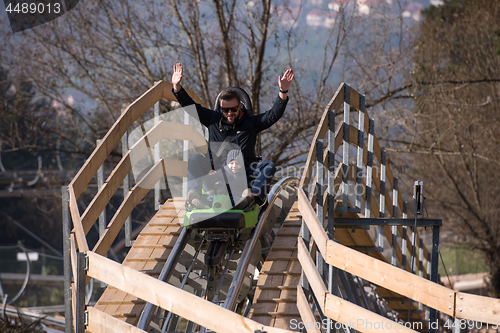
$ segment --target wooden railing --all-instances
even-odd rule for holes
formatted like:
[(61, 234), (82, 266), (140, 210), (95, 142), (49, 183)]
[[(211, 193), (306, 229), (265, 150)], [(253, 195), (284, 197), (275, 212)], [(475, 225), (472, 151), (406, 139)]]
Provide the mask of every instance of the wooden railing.
[[(199, 324), (215, 332), (224, 333), (240, 332), (245, 333), (253, 333), (260, 330), (270, 333), (291, 333), (291, 331), (276, 328), (263, 325), (228, 310), (200, 297), (146, 275), (92, 252), (88, 252), (88, 275), (109, 285), (136, 296), (161, 308), (174, 313), (188, 320)], [(145, 332), (114, 318), (94, 308), (90, 308), (87, 331), (94, 332)]]
[[(311, 146), (299, 187), (306, 189), (310, 188), (309, 200), (313, 206), (317, 203), (317, 197), (323, 198), (320, 205), (325, 212), (321, 216), (325, 216), (328, 205), (328, 197), (336, 194), (339, 188), (347, 189), (347, 181), (353, 181), (362, 186), (356, 187), (356, 195), (362, 198), (365, 204), (364, 213), (358, 206), (358, 216), (365, 217), (402, 217), (404, 213), (403, 207), (406, 206), (397, 187), (398, 180), (394, 176), (390, 165), (386, 164), (386, 153), (380, 146), (374, 132), (374, 120), (369, 118), (364, 108), (364, 97), (355, 90), (346, 85), (342, 84), (337, 91), (325, 109), (312, 142), (316, 143)], [(318, 183), (322, 184), (327, 176), (326, 170), (330, 170), (333, 165), (335, 155), (342, 145), (344, 156), (347, 150), (354, 148), (358, 149), (357, 164), (353, 165), (344, 161), (335, 169), (335, 177), (334, 188), (318, 194), (317, 189)], [(383, 233), (390, 247), (394, 247), (399, 265), (404, 265), (406, 270), (411, 271), (411, 261), (402, 259), (406, 254), (397, 242), (395, 242), (394, 231), (387, 226), (383, 228)], [(403, 226), (397, 226), (398, 237), (403, 237), (408, 252), (413, 253), (413, 241), (411, 233), (403, 230)], [(423, 243), (419, 235), (416, 235), (417, 253), (421, 251), (423, 255), (422, 268), (429, 261), (430, 253)], [(318, 141), (327, 142), (322, 144), (323, 157), (320, 164), (324, 171), (317, 173), (312, 180), (311, 177), (317, 162)], [(359, 113), (357, 127), (349, 123), (350, 108), (345, 105), (349, 105)], [(344, 120), (335, 132), (335, 114), (344, 112)], [(364, 167), (367, 171), (365, 177), (360, 179), (359, 175)], [(428, 270), (421, 270), (422, 275), (428, 279)], [(342, 205), (347, 205), (346, 195), (344, 195)], [(329, 139), (327, 134), (334, 133), (334, 138)], [(319, 173), (323, 174), (323, 179), (318, 180)], [(373, 194), (374, 190), (379, 194), (378, 198)], [(327, 147), (330, 140), (333, 148)], [(342, 212), (348, 212), (344, 207)], [(373, 172), (374, 168), (380, 172)], [(348, 100), (344, 105), (347, 95)]]
[[(288, 331), (265, 326), (236, 314), (200, 298), (105, 258), (109, 249), (131, 212), (163, 176), (172, 176), (185, 177), (187, 170), (187, 162), (177, 160), (161, 159), (144, 175), (128, 193), (124, 193), (123, 201), (107, 225), (93, 249), (91, 251), (85, 237), (136, 163), (146, 154), (163, 138), (170, 138), (190, 141), (205, 154), (208, 146), (202, 135), (192, 126), (160, 121), (130, 148), (123, 156), (83, 213), (79, 212), (77, 201), (107, 158), (133, 123), (163, 98), (174, 101), (171, 84), (160, 81), (130, 105), (122, 114), (105, 136), (68, 186), (69, 208), (74, 229), (69, 234), (70, 267), (75, 281), (71, 284), (73, 328), (78, 331), (82, 329), (83, 317), (83, 305), (82, 292), (91, 277), (122, 290), (217, 332), (245, 332), (252, 333), (257, 330), (279, 333)], [(88, 307), (88, 317), (86, 331), (95, 332), (145, 332), (92, 307)], [(195, 101), (202, 104), (199, 98), (193, 92), (187, 91)], [(87, 264), (80, 264), (86, 260)]]
[[(390, 320), (337, 297), (327, 290), (323, 282), (322, 269), (314, 264), (317, 249), (325, 263), (448, 315), (490, 323), (499, 318), (500, 300), (471, 295), (462, 295), (428, 280), (431, 276), (436, 283), (438, 248), (433, 244), (432, 273), (431, 268), (431, 254), (425, 247), (420, 237), (401, 225), (380, 225), (378, 233), (378, 249), (371, 248), (367, 253), (383, 249), (383, 236), (392, 249), (391, 264), (346, 247), (334, 241), (335, 218), (342, 216), (344, 221), (350, 218), (407, 218), (406, 205), (398, 189), (398, 182), (386, 161), (387, 157), (374, 134), (374, 121), (368, 117), (364, 108), (364, 96), (342, 83), (326, 108), (315, 134), (299, 187), (299, 208), (304, 220), (302, 233), (304, 240), (299, 236), (299, 259), (305, 276), (323, 314), (340, 323), (357, 323), (354, 317), (372, 322), (381, 321), (390, 324)], [(316, 314), (312, 313), (308, 299), (299, 285), (297, 303), (303, 319), (314, 320)], [(384, 331), (409, 331), (392, 321), (393, 329)], [(345, 118), (335, 130), (335, 114)], [(365, 327), (353, 327), (360, 332), (375, 332)], [(342, 162), (335, 168), (335, 155), (341, 156)], [(356, 148), (356, 163), (352, 164), (350, 156)], [(415, 260), (417, 275), (412, 270), (411, 260)], [(352, 121), (353, 109), (358, 121)], [(416, 255), (407, 261), (407, 253)], [(353, 189), (353, 200), (347, 195)], [(439, 227), (433, 237), (439, 236)], [(320, 331), (313, 327), (310, 332)], [(488, 305), (477, 305), (481, 301)], [(413, 238), (417, 241), (414, 249)], [(463, 306), (458, 306), (459, 299)], [(399, 237), (402, 246), (398, 245)]]
[[(389, 264), (337, 243), (329, 239), (306, 195), (303, 190), (299, 189), (298, 197), (299, 209), (317, 247), (326, 263), (362, 278), (377, 285), (393, 291), (454, 317), (487, 323), (495, 323), (499, 322), (500, 304), (500, 299), (491, 298), (458, 292), (397, 268)], [(314, 263), (311, 258), (310, 250), (305, 245), (303, 239), (299, 236), (298, 258), (309, 283), (325, 314), (332, 313), (329, 317), (339, 322), (356, 322), (352, 317), (352, 313), (356, 313), (356, 317), (365, 319), (374, 322), (382, 320), (389, 321), (389, 319), (377, 316), (365, 309), (350, 313), (342, 311), (352, 309), (353, 305), (346, 301), (328, 293)], [(372, 332), (369, 330), (363, 330), (359, 327), (353, 327), (362, 332)], [(337, 309), (341, 304), (341, 310)], [(299, 287), (301, 293), (303, 288)], [(338, 304), (333, 306), (332, 302)]]
[[(172, 84), (160, 81), (131, 104), (122, 114), (104, 137), (68, 186), (69, 194), (69, 206), (74, 228), (73, 233), (75, 240), (75, 248), (85, 252), (89, 250), (86, 235), (132, 168), (153, 146), (163, 138), (177, 138), (181, 140), (189, 140), (206, 151), (206, 145), (202, 136), (192, 126), (180, 124), (171, 124), (161, 121), (154, 127), (124, 155), (86, 209), (83, 214), (79, 213), (77, 201), (80, 196), (113, 150), (119, 143), (122, 137), (137, 120), (163, 98), (173, 101), (177, 101), (172, 93)], [(131, 210), (149, 192), (143, 186), (147, 183), (156, 183), (164, 174), (151, 171), (138, 182), (136, 186), (124, 196), (124, 201), (113, 217), (105, 233), (98, 242), (100, 253), (106, 253), (114, 237), (110, 237), (110, 233), (113, 234), (123, 226), (124, 220), (129, 214), (124, 214), (125, 210)], [(164, 167), (165, 173), (175, 175), (184, 175), (186, 170), (186, 164), (180, 161), (175, 161), (168, 160), (168, 167)], [(192, 92), (188, 92), (196, 102), (201, 103), (200, 99)], [(162, 161), (161, 165), (166, 165)]]

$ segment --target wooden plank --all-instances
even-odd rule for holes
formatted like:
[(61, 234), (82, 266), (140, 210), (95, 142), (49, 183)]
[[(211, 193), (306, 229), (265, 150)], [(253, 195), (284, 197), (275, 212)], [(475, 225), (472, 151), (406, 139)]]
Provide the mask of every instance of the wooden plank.
[[(312, 141), (313, 142), (325, 136), (328, 126), (328, 113), (330, 109), (337, 110), (344, 100), (344, 83), (341, 84), (328, 104), (324, 111)], [(314, 163), (316, 159), (316, 150), (314, 145), (311, 145), (307, 159), (305, 164), (305, 168), (303, 173), (299, 184), (299, 188), (303, 188), (308, 185), (311, 176)]]
[(71, 216), (74, 227), (73, 231), (75, 235), (77, 248), (83, 252), (88, 251), (88, 245), (86, 241), (85, 234), (80, 218), (76, 196), (74, 190), (71, 185), (68, 187), (69, 195), (69, 204)]
[[(99, 305), (114, 304), (120, 304), (124, 301), (123, 300), (121, 301), (110, 299), (112, 300), (99, 300)], [(138, 299), (134, 299), (129, 301), (132, 303), (137, 304), (146, 304), (146, 302), (142, 300)]]
[(161, 176), (165, 175), (166, 171), (164, 161), (163, 159), (156, 163), (129, 193), (124, 199), (99, 240), (95, 246), (93, 251), (99, 254), (104, 255), (109, 249), (112, 243), (117, 236), (123, 225), (126, 219), (137, 205), (147, 194)]
[(85, 234), (87, 234), (116, 191), (119, 188), (125, 177), (130, 172), (132, 165), (130, 162), (130, 152), (129, 150), (113, 170), (106, 182), (98, 191), (82, 215), (81, 219)]
[(71, 266), (73, 277), (74, 280), (78, 275), (77, 274), (77, 249), (75, 237), (74, 233), (70, 233), (70, 258)]
[(292, 271), (262, 271), (262, 273), (268, 275), (268, 276), (273, 275), (285, 275), (290, 276), (297, 275), (301, 275), (301, 273)]
[[(257, 330), (262, 330), (269, 333), (290, 332), (290, 331), (264, 326), (254, 321), (232, 312), (197, 296), (124, 266), (92, 252), (87, 252), (89, 259), (89, 266), (88, 275), (126, 292), (174, 313), (180, 316), (217, 332), (224, 333), (243, 332), (253, 333)], [(192, 310), (197, 308), (197, 312)]]
[(295, 317), (289, 316), (284, 316), (280, 315), (275, 317), (275, 320), (273, 324), (274, 327), (285, 329), (288, 329), (296, 331), (296, 329), (293, 324), (294, 321), (299, 323), (300, 319), (300, 317), (298, 313)]
[[(381, 148), (379, 144), (376, 136), (374, 136), (374, 143), (373, 141), (374, 149), (374, 154), (380, 165), (381, 157)], [(386, 177), (389, 183), (393, 189), (393, 182), (394, 176), (389, 164), (386, 164)], [(402, 208), (403, 206), (403, 202), (402, 197), (400, 192), (398, 192), (398, 206)], [(366, 132), (368, 132), (369, 121), (369, 117), (366, 115), (364, 126)], [(427, 258), (429, 253), (427, 248), (424, 245), (424, 257)], [(377, 174), (377, 181), (379, 182), (374, 184), (378, 184), (377, 190), (380, 192), (380, 181)], [(417, 240), (416, 244), (420, 244), (420, 238), (417, 232)], [(411, 241), (407, 240), (407, 245), (411, 248)], [(413, 251), (409, 248), (410, 253)], [(392, 212), (392, 208), (388, 211)], [(399, 233), (402, 234), (400, 229)], [(375, 177), (376, 173), (373, 173)], [(376, 181), (374, 177), (374, 182)]]
[(299, 261), (303, 269), (304, 274), (306, 274), (309, 283), (314, 293), (323, 312), (324, 312), (325, 298), (327, 290), (317, 269), (301, 237), (299, 237), (298, 244), (298, 255)]
[(117, 236), (123, 225), (126, 219), (131, 213), (135, 206), (149, 193), (150, 189), (140, 187), (136, 185), (133, 190), (129, 193), (122, 203), (105, 230), (103, 234), (95, 246), (92, 251), (98, 254), (105, 255), (110, 248), (114, 240)]
[(392, 332), (403, 333), (418, 332), (405, 327), (388, 318), (381, 316), (370, 311), (331, 294), (326, 295), (325, 315), (339, 323), (346, 325), (362, 333), (369, 333)]
[(163, 81), (159, 81), (138, 98), (131, 104), (125, 110), (107, 133), (71, 182), (69, 186), (74, 188), (75, 197), (78, 198), (84, 190), (99, 168), (104, 162), (113, 149), (120, 141), (123, 135), (134, 122), (154, 105), (158, 101), (164, 96), (163, 91), (164, 87), (167, 83)]
[(303, 215), (304, 220), (306, 223), (319, 249), (323, 256), (327, 255), (326, 254), (326, 242), (328, 238), (326, 233), (323, 228), (322, 224), (319, 220), (315, 212), (309, 202), (302, 188), (298, 188), (298, 206), (300, 211)]
[(87, 307), (89, 319), (87, 331), (94, 333), (122, 332), (127, 333), (143, 333), (146, 332), (138, 328), (113, 317), (93, 307)]
[[(175, 97), (172, 92), (173, 85), (169, 82), (161, 81), (164, 83), (163, 88), (163, 98), (176, 102), (177, 100)], [(204, 107), (206, 107), (199, 97), (191, 90), (187, 89), (184, 90), (188, 93), (188, 94), (194, 101), (194, 102), (199, 104)]]
[(327, 250), (328, 255), (324, 257), (326, 262), (338, 268), (360, 277), (375, 284), (391, 290), (421, 303), (425, 304), (446, 314), (453, 315), (453, 310), (454, 302), (452, 290), (400, 269), (391, 265), (339, 244), (332, 241), (328, 241)]
[[(176, 100), (171, 91), (172, 84), (163, 81), (159, 81), (130, 105), (114, 124), (70, 183), (70, 207), (73, 222), (76, 232), (78, 247), (83, 251), (88, 251), (88, 246), (84, 240), (84, 236), (89, 230), (94, 222), (105, 207), (110, 198), (116, 190), (119, 182), (123, 179), (131, 166), (127, 165), (130, 161), (129, 157), (121, 164), (125, 166), (118, 169), (110, 176), (112, 181), (109, 187), (102, 188), (97, 197), (94, 197), (93, 203), (98, 203), (98, 207), (91, 204), (87, 210), (92, 209), (91, 214), (87, 213), (83, 222), (80, 217), (76, 203), (76, 199), (78, 198), (94, 176), (98, 169), (104, 162), (109, 154), (118, 143), (123, 135), (130, 126), (159, 100), (162, 98), (167, 98), (171, 100)], [(188, 133), (191, 140), (203, 147), (204, 138), (193, 128), (185, 133)], [(200, 100), (192, 91), (188, 91), (194, 100), (202, 104)], [(179, 173), (177, 165), (171, 166), (176, 175)], [(189, 125), (178, 124), (180, 127)], [(74, 198), (71, 199), (71, 192)], [(103, 200), (104, 196), (108, 200)], [(82, 228), (84, 232), (82, 236)]]
[(498, 326), (500, 323), (500, 299), (492, 298), (465, 293), (457, 292), (456, 295), (456, 307), (455, 316), (459, 318), (473, 320), (473, 321), (487, 323), (491, 326)]
[(299, 311), (301, 317), (302, 323), (306, 329), (307, 333), (321, 333), (321, 330), (317, 327), (315, 318), (312, 312), (308, 302), (302, 289), (302, 286), (298, 285), (297, 288), (297, 307)]
[(261, 285), (259, 284), (255, 287), (262, 289), (271, 289), (288, 290), (293, 290), (297, 287), (295, 286), (283, 286), (265, 285)]

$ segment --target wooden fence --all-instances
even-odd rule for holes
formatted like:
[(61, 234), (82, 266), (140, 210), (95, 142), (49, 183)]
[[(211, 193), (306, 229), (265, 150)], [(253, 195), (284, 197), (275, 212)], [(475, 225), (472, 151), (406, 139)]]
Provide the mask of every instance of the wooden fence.
[[(85, 286), (92, 277), (190, 320), (204, 327), (220, 332), (245, 332), (252, 333), (257, 330), (275, 333), (288, 331), (265, 326), (227, 310), (200, 298), (105, 258), (108, 251), (132, 211), (162, 177), (167, 175), (183, 177), (187, 171), (187, 162), (175, 160), (161, 159), (144, 175), (128, 193), (124, 193), (123, 201), (101, 235), (94, 248), (90, 251), (86, 236), (136, 163), (146, 154), (163, 138), (172, 138), (191, 141), (205, 153), (207, 148), (205, 139), (193, 126), (160, 121), (127, 151), (106, 180), (83, 213), (79, 211), (77, 201), (108, 157), (130, 127), (156, 103), (164, 98), (175, 102), (170, 83), (159, 81), (126, 109), (98, 145), (94, 151), (68, 186), (68, 202), (73, 228), (67, 235), (69, 239), (68, 251), (71, 270), (74, 281), (71, 282), (71, 303), (72, 325), (75, 331), (104, 332), (145, 332), (89, 306), (85, 314), (83, 297)], [(199, 98), (193, 92), (187, 91), (196, 102), (202, 104)]]
[[(299, 209), (303, 218), (302, 235), (299, 239), (299, 260), (303, 269), (304, 287), (309, 286), (314, 297), (305, 294), (303, 286), (298, 287), (298, 307), (304, 320), (314, 321), (316, 317), (310, 306), (313, 298), (317, 303), (317, 310), (338, 323), (351, 323), (351, 327), (361, 332), (374, 332), (379, 330), (359, 323), (378, 322), (385, 325), (383, 331), (406, 332), (412, 331), (406, 327), (334, 295), (325, 285), (321, 265), (314, 264), (322, 261), (327, 264), (453, 317), (492, 323), (500, 319), (500, 300), (457, 292), (428, 280), (432, 276), (437, 279), (437, 247), (433, 246), (432, 258), (419, 236), (411, 234), (407, 226), (381, 223), (377, 237), (378, 249), (367, 249), (366, 253), (383, 250), (383, 236), (392, 249), (392, 256), (388, 263), (382, 256), (371, 256), (339, 244), (334, 238), (335, 219), (342, 215), (342, 221), (359, 218), (407, 218), (406, 207), (398, 190), (398, 182), (386, 161), (387, 157), (374, 134), (374, 121), (368, 117), (364, 108), (364, 97), (347, 85), (342, 84), (325, 110), (315, 134), (300, 184), (298, 196)], [(407, 252), (418, 255), (417, 276), (412, 269), (411, 260), (417, 261), (417, 257), (407, 260)], [(343, 120), (335, 130), (335, 115), (343, 115)], [(335, 168), (335, 154), (343, 160)], [(318, 328), (313, 325), (308, 332), (319, 332)], [(417, 239), (414, 250), (413, 235)], [(357, 158), (353, 164), (350, 155)]]

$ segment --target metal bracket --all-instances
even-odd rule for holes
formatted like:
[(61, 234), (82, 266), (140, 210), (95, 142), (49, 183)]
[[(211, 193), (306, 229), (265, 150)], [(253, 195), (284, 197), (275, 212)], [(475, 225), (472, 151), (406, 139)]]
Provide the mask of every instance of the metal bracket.
[(84, 268), (86, 272), (87, 271), (89, 270), (89, 258), (87, 254), (85, 256), (85, 264)]
[(85, 310), (84, 313), (84, 326), (88, 326), (89, 322), (89, 315), (88, 310)]

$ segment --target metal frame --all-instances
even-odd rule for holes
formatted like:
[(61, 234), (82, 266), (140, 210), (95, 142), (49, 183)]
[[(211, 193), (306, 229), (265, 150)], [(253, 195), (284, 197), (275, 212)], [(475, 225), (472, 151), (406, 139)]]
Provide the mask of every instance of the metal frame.
[(86, 319), (87, 316), (85, 307), (86, 285), (86, 273), (88, 266), (86, 260), (86, 254), (83, 252), (77, 252), (77, 266), (76, 289), (76, 302), (75, 321), (76, 325), (75, 330), (76, 333), (85, 333)]
[[(415, 218), (348, 218), (337, 217), (335, 220), (336, 225), (342, 225), (352, 227), (364, 225), (371, 226), (369, 225), (390, 226), (408, 226), (413, 227), (415, 223)], [(417, 218), (417, 227), (438, 227), (442, 226), (442, 219)]]
[(69, 192), (67, 186), (62, 186), (61, 190), (62, 194), (62, 216), (63, 238), (63, 251), (64, 273), (64, 288), (65, 310), (65, 333), (71, 333), (73, 328), (72, 317), (72, 304), (71, 306), (72, 298), (71, 286), (72, 276), (71, 268), (70, 247), (71, 249), (70, 240), (70, 233), (69, 210)]

